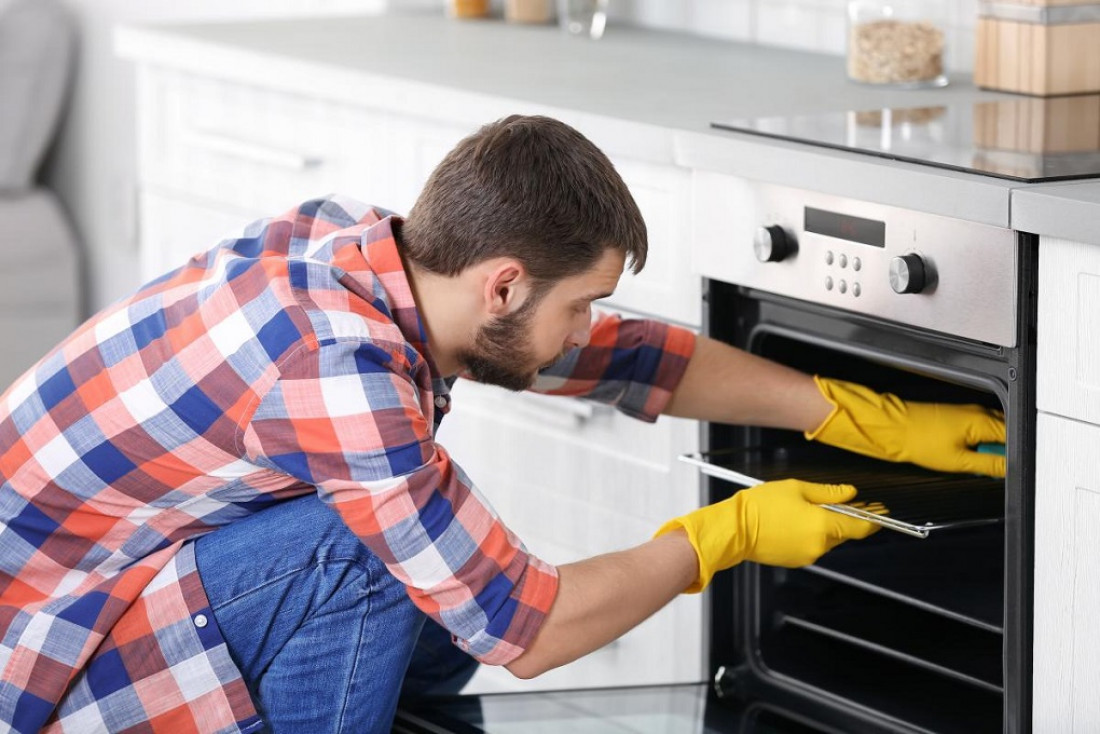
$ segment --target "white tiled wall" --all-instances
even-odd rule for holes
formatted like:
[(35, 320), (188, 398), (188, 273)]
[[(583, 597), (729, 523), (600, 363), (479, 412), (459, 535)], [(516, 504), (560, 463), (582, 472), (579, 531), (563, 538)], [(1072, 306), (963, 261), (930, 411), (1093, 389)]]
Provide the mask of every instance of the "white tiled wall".
[[(609, 0), (611, 18), (650, 27), (682, 31), (713, 37), (843, 55), (845, 49), (847, 0), (683, 0), (677, 3), (666, 0)], [(973, 37), (977, 14), (977, 0), (922, 0), (941, 6), (950, 23), (948, 28), (950, 48), (948, 63), (952, 70), (970, 72), (973, 66)]]

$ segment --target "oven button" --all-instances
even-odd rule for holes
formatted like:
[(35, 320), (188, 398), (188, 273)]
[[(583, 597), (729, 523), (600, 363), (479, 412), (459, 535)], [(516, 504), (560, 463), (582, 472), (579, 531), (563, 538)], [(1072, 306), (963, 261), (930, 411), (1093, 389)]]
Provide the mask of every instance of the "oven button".
[(825, 280), (825, 287), (827, 291), (831, 291), (833, 288), (833, 280), (831, 277), (827, 276)]
[(847, 292), (847, 282), (843, 279), (839, 281), (838, 287), (839, 293), (843, 294)]
[(755, 234), (753, 244), (757, 259), (762, 262), (779, 262), (793, 252), (793, 244), (781, 226), (775, 225), (772, 226), (758, 228)]
[(848, 260), (846, 255), (842, 254), (839, 257), (839, 268), (846, 268), (848, 264)]
[(889, 271), (889, 279), (892, 289), (898, 294), (911, 293), (919, 293), (926, 287), (926, 269), (924, 261), (919, 255), (911, 253), (906, 255), (895, 257), (891, 260)]
[(852, 259), (852, 268), (856, 271), (860, 271), (862, 265), (861, 260), (858, 256)]
[(826, 252), (825, 259), (826, 265), (832, 265), (834, 261), (834, 255), (831, 250)]
[(861, 293), (861, 287), (859, 283), (852, 283), (852, 293), (854, 297), (859, 297)]

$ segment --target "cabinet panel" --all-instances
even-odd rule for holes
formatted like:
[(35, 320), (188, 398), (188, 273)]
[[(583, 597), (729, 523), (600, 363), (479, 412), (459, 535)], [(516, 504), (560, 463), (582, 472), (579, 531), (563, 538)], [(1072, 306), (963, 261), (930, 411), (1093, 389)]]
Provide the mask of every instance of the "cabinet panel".
[(1100, 451), (1100, 427), (1040, 413), (1037, 428), (1037, 453), (1034, 615), (1034, 730), (1083, 734), (1100, 731), (1100, 588)]
[(140, 216), (141, 280), (146, 282), (182, 265), (195, 254), (206, 251), (228, 237), (239, 236), (247, 224), (269, 214), (262, 214), (244, 209), (220, 208), (143, 188), (139, 197)]
[(472, 128), (468, 129), (437, 122), (429, 122), (412, 118), (393, 116), (389, 123), (393, 169), (388, 185), (387, 199), (382, 204), (403, 215), (407, 215), (431, 173), (444, 157), (463, 137), (474, 132)]
[(1100, 247), (1053, 238), (1042, 238), (1040, 246), (1039, 307), (1037, 404), (1039, 409), (1100, 424)]
[(341, 103), (173, 71), (141, 67), (138, 78), (140, 151), (139, 176), (143, 183), (210, 202), (259, 209), (274, 217), (301, 201), (337, 192), (373, 203), (384, 198), (390, 163), (385, 114)]
[(615, 167), (629, 188), (647, 224), (649, 247), (646, 266), (638, 276), (625, 271), (614, 296), (606, 301), (611, 305), (642, 313), (651, 314), (692, 326), (700, 326), (702, 317), (701, 278), (693, 272), (690, 251), (691, 174), (688, 170), (620, 158), (613, 159)]

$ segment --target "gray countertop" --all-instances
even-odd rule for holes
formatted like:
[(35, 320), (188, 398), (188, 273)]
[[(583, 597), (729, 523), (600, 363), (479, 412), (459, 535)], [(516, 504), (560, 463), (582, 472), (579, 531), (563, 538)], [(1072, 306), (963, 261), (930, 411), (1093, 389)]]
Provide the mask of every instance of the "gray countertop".
[[(955, 76), (947, 87), (927, 90), (883, 90), (847, 81), (843, 58), (613, 25), (599, 42), (569, 37), (554, 27), (512, 25), (498, 20), (456, 21), (433, 14), (422, 14), (123, 28), (116, 40), (121, 56), (252, 82), (338, 97), (369, 106), (372, 99), (384, 98), (386, 107), (471, 127), (512, 111), (553, 113), (583, 129), (600, 146), (653, 161), (715, 171), (1045, 234), (1063, 231), (1067, 212), (1078, 218), (1100, 211), (1099, 183), (1028, 184), (712, 129), (709, 122), (740, 117), (891, 107), (929, 106), (999, 99), (1006, 95), (976, 89), (965, 76)], [(1073, 230), (1100, 244), (1100, 236), (1084, 226)], [(1065, 203), (1050, 216), (1045, 214), (1055, 201)]]
[(1087, 243), (1100, 245), (1100, 182), (1055, 185), (1014, 190), (1012, 201), (1012, 222), (1017, 229)]

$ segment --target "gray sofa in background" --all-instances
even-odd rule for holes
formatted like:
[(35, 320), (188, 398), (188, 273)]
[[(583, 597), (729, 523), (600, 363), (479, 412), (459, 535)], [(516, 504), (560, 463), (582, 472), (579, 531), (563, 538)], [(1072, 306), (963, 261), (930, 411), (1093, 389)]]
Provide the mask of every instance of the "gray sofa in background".
[(70, 88), (75, 39), (75, 24), (60, 0), (0, 0), (0, 392), (79, 324), (82, 305), (80, 255), (77, 240), (55, 195), (37, 183), (37, 173), (55, 135)]

